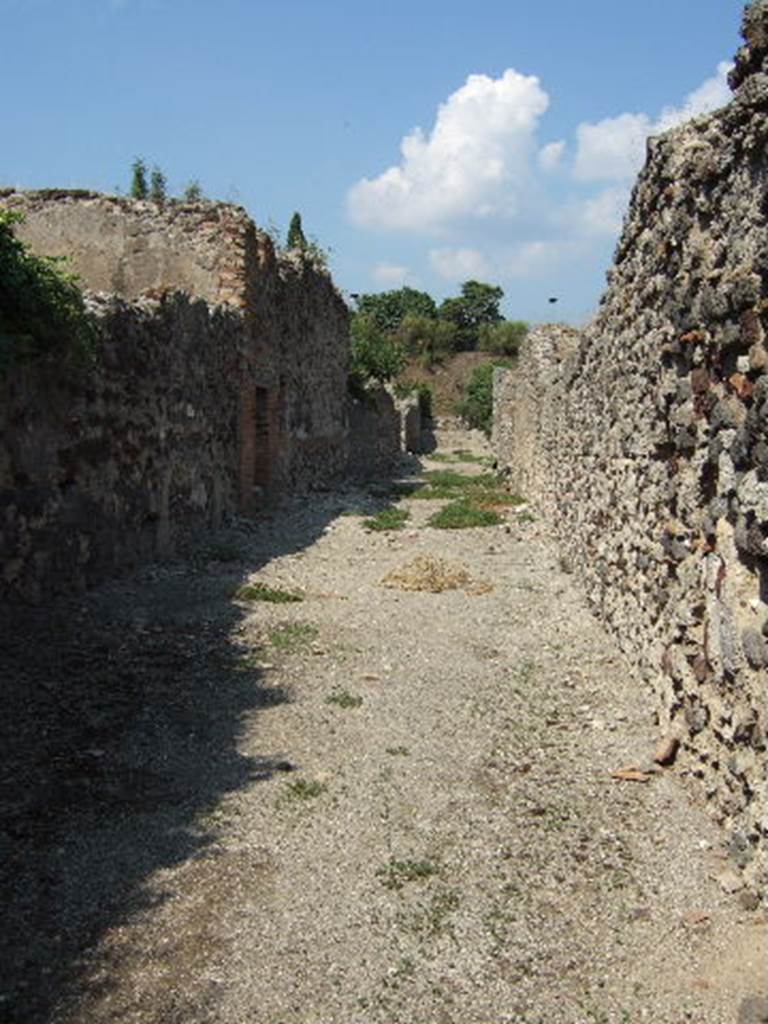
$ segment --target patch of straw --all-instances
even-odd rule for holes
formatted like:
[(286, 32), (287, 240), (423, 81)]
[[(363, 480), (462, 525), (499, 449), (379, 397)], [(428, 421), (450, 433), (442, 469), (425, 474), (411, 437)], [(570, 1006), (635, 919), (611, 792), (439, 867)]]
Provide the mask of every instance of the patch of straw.
[(493, 589), (487, 582), (474, 580), (466, 568), (460, 564), (448, 562), (440, 558), (420, 555), (405, 565), (390, 572), (381, 582), (382, 586), (408, 591), (419, 591), (435, 593), (459, 589), (474, 595), (488, 593)]

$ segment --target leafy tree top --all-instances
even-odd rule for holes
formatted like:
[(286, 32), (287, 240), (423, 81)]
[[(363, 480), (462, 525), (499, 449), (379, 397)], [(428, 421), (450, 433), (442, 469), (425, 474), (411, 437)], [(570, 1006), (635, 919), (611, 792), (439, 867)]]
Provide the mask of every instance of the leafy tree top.
[(350, 326), (351, 346), (351, 374), (361, 386), (372, 379), (381, 383), (390, 380), (399, 374), (405, 366), (405, 357), (400, 343), (390, 334), (382, 330), (370, 315), (358, 313), (351, 318)]
[(462, 283), (460, 296), (446, 299), (441, 303), (438, 312), (440, 318), (455, 323), (460, 332), (463, 343), (468, 347), (476, 347), (478, 340), (479, 330), (482, 325), (498, 323), (503, 319), (498, 307), (504, 293), (501, 287), (473, 280)]
[(431, 318), (435, 318), (437, 314), (436, 304), (429, 294), (406, 286), (400, 289), (379, 293), (361, 295), (357, 302), (359, 312), (372, 318), (381, 330), (392, 332), (397, 330), (405, 317), (410, 315)]

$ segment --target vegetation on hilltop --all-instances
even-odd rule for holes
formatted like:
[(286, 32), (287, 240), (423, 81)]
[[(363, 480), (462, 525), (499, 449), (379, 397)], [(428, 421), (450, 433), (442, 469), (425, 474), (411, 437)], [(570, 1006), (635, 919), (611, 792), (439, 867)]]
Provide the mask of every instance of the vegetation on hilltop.
[(369, 381), (384, 382), (400, 377), (397, 387), (432, 394), (429, 384), (423, 380), (411, 381), (414, 372), (438, 372), (445, 364), (452, 365), (462, 353), (488, 354), (488, 359), (471, 367), (471, 375), (463, 377), (462, 396), (454, 410), (471, 426), (488, 432), (490, 428), (492, 397), (492, 374), (494, 365), (511, 365), (528, 331), (528, 323), (506, 320), (501, 314), (499, 306), (504, 293), (499, 286), (470, 280), (461, 284), (460, 295), (446, 298), (439, 306), (429, 294), (409, 287), (358, 296), (351, 321), (352, 357), (352, 380), (355, 390)]

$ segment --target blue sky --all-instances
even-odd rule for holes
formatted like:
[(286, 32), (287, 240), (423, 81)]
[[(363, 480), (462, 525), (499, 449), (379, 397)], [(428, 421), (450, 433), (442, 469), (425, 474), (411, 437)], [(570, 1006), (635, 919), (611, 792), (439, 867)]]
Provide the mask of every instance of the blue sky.
[(195, 177), (209, 196), (241, 202), (261, 226), (276, 225), (283, 233), (294, 210), (301, 211), (306, 232), (330, 250), (334, 278), (346, 292), (376, 291), (406, 283), (442, 298), (471, 276), (503, 285), (507, 316), (535, 321), (551, 317), (548, 295), (559, 296), (558, 316), (579, 323), (597, 306), (631, 181), (642, 158), (645, 135), (727, 100), (724, 73), (739, 43), (741, 0), (547, 0), (491, 0), (474, 4), (452, 0), (314, 0), (0, 0), (2, 33), (0, 186), (127, 189), (134, 155), (161, 166), (176, 192)]

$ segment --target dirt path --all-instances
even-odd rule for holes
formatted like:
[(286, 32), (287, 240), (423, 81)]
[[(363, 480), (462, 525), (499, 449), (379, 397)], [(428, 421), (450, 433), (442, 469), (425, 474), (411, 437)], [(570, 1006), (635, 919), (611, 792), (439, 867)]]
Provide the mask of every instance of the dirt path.
[[(401, 499), (412, 518), (400, 532), (367, 532), (357, 511), (383, 502), (360, 493), (315, 497), (253, 530), (237, 529), (193, 561), (147, 571), (66, 606), (58, 623), (9, 635), (2, 649), (13, 676), (8, 768), (14, 788), (2, 791), (11, 826), (0, 837), (11, 868), (0, 1022), (188, 1024), (612, 1024), (763, 1021), (765, 917), (739, 885), (697, 792), (679, 768), (655, 772), (648, 782), (614, 781), (609, 772), (629, 765), (647, 769), (657, 739), (644, 698), (615, 648), (590, 616), (536, 521), (510, 508), (501, 527), (440, 531), (424, 524), (441, 502)], [(470, 574), (461, 588), (434, 593), (380, 585), (419, 556), (448, 560)], [(231, 593), (249, 572), (251, 580), (305, 597), (296, 603), (231, 602)], [(443, 450), (484, 451), (478, 437), (443, 436)], [(478, 464), (424, 461), (428, 467), (477, 472)]]

